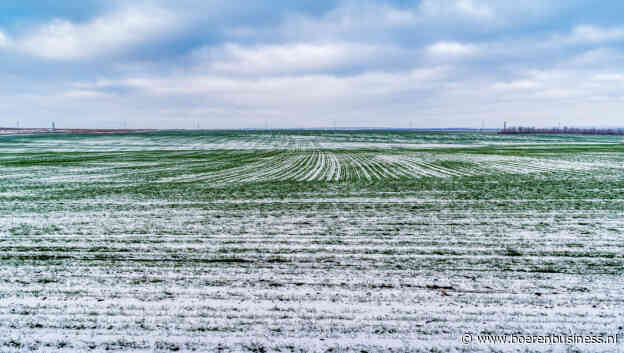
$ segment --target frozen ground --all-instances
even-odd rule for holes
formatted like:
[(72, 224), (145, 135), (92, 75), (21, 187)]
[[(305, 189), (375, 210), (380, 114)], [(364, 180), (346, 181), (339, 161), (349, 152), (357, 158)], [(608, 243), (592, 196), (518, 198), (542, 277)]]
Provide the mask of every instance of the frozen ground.
[[(624, 148), (615, 137), (569, 136), (503, 136), (468, 133), (362, 132), (166, 132), (109, 136), (0, 136), (0, 352), (61, 351), (354, 352), (490, 352), (495, 351), (616, 352), (624, 350), (624, 297)], [(620, 344), (528, 345), (461, 343), (464, 334), (483, 335), (619, 335)]]

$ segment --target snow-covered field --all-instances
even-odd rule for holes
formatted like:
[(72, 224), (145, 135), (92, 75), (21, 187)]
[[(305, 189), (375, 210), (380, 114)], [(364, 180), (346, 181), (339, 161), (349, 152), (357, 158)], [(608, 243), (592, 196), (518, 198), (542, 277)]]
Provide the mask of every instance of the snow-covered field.
[[(495, 351), (616, 352), (624, 350), (624, 216), (624, 146), (615, 138), (600, 136), (505, 136), (471, 133), (377, 131), (177, 132), (116, 135), (0, 136), (0, 352), (63, 351), (342, 352), (490, 352)], [(579, 335), (618, 336), (618, 344), (479, 344), (477, 335)], [(467, 334), (474, 335), (470, 345), (460, 341)]]

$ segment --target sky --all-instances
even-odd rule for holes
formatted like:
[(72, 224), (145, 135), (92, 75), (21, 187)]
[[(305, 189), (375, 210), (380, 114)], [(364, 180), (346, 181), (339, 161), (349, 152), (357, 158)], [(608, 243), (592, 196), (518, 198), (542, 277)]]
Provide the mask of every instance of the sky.
[(506, 121), (508, 126), (624, 126), (624, 1), (540, 0), (509, 1), (479, 0), (360, 0), (356, 1), (322, 0), (223, 1), (203, 0), (68, 1), (48, 0), (2, 0), (0, 10), (0, 126), (43, 127), (90, 128), (265, 128), (367, 127), (418, 128), (477, 127), (500, 128)]

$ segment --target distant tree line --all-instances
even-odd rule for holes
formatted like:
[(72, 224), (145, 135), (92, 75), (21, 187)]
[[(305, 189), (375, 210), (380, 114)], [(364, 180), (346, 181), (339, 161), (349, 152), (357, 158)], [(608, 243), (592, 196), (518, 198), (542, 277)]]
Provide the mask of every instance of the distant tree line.
[(624, 128), (611, 128), (607, 129), (589, 128), (560, 127), (552, 128), (545, 128), (525, 127), (519, 126), (521, 127), (507, 127), (499, 131), (500, 134), (582, 134), (605, 135), (624, 135)]

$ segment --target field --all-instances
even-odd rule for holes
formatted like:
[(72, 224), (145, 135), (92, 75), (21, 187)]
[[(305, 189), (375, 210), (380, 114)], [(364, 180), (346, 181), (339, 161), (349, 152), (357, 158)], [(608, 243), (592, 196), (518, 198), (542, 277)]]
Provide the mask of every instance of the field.
[(358, 352), (622, 351), (622, 344), (526, 345), (463, 344), (459, 338), (468, 333), (476, 335), (622, 335), (624, 329), (624, 146), (618, 136), (538, 135), (502, 135), (465, 132), (363, 131), (169, 131), (107, 135), (54, 134), (0, 136), (0, 352), (61, 351)]

